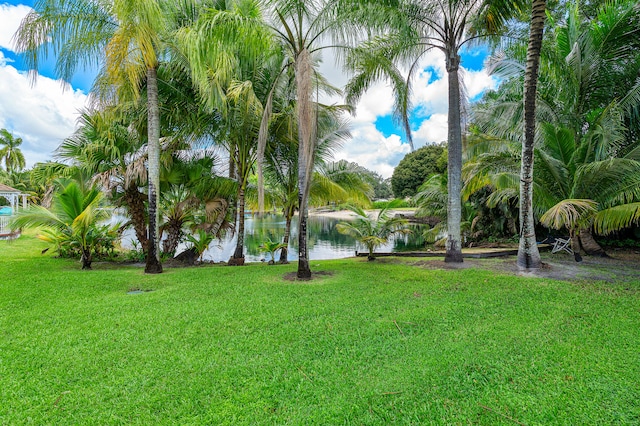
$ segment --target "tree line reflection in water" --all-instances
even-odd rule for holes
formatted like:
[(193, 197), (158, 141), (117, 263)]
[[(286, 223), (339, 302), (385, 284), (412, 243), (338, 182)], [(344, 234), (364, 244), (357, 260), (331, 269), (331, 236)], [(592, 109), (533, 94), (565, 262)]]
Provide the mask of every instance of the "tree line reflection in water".
[[(356, 250), (365, 251), (364, 247), (359, 245), (352, 237), (341, 234), (335, 229), (335, 225), (343, 220), (321, 216), (310, 216), (308, 221), (309, 247), (309, 255), (311, 260), (334, 259), (350, 257), (355, 255)], [(247, 214), (245, 225), (245, 258), (247, 262), (255, 262), (264, 259), (268, 260), (268, 254), (260, 250), (262, 243), (268, 240), (281, 241), (284, 235), (285, 225), (285, 220), (283, 216), (278, 214), (268, 214), (261, 217)], [(403, 235), (391, 239), (388, 243), (376, 250), (382, 252), (392, 252), (412, 250), (420, 250), (424, 248), (424, 241), (421, 236), (422, 230), (421, 226), (415, 225), (413, 234)], [(229, 233), (223, 240), (215, 240), (204, 254), (203, 260), (216, 262), (227, 261), (235, 249), (237, 235)], [(296, 261), (298, 253), (297, 228), (297, 215), (292, 222), (288, 257), (290, 261)], [(123, 247), (128, 248), (132, 247), (131, 239), (133, 235), (123, 237)], [(187, 244), (183, 243), (178, 247), (177, 254), (187, 248)]]

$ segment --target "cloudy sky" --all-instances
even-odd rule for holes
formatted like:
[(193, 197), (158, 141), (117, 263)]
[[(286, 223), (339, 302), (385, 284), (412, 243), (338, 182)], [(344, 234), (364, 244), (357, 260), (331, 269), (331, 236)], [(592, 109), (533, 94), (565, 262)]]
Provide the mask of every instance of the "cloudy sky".
[[(12, 37), (24, 16), (28, 13), (34, 2), (29, 0), (13, 0), (8, 3), (0, 3), (0, 128), (5, 128), (23, 140), (22, 150), (30, 168), (34, 163), (51, 159), (53, 152), (62, 140), (74, 131), (79, 110), (84, 106), (93, 77), (91, 70), (80, 72), (69, 84), (56, 80), (53, 57), (44, 62), (34, 84), (28, 75), (22, 57), (15, 52)], [(356, 107), (356, 114), (352, 119), (352, 129), (353, 139), (336, 152), (336, 159), (345, 159), (356, 162), (387, 177), (391, 176), (393, 169), (410, 149), (402, 133), (393, 123), (391, 119), (393, 100), (391, 88), (381, 83), (367, 92)], [(447, 87), (444, 57), (436, 50), (425, 57), (414, 83), (413, 102), (415, 107), (411, 121), (415, 147), (446, 140), (447, 132)], [(488, 53), (483, 48), (462, 54), (463, 79), (467, 92), (471, 100), (477, 99), (485, 90), (496, 87), (497, 81), (488, 75), (483, 63)], [(325, 54), (321, 70), (335, 85), (342, 86), (347, 78), (330, 56)]]

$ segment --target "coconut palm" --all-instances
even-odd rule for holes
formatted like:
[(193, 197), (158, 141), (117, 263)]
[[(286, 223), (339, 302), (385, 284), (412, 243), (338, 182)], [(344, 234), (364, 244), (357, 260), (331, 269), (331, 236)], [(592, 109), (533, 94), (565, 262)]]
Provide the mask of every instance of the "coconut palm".
[(58, 192), (54, 195), (54, 199), (50, 210), (40, 206), (33, 206), (18, 213), (10, 223), (11, 229), (44, 227), (45, 231), (41, 238), (49, 242), (56, 242), (59, 248), (64, 247), (77, 248), (81, 255), (82, 269), (91, 269), (92, 257), (94, 248), (98, 242), (102, 233), (99, 228), (99, 222), (109, 217), (107, 211), (101, 208), (102, 193), (96, 188), (86, 189), (76, 182), (64, 183)]
[(407, 220), (392, 215), (391, 209), (397, 206), (395, 202), (391, 202), (376, 214), (369, 214), (360, 207), (352, 206), (350, 208), (357, 216), (353, 221), (347, 222), (342, 222), (336, 225), (336, 228), (340, 233), (351, 236), (366, 246), (368, 251), (368, 261), (375, 260), (374, 252), (376, 248), (383, 244), (386, 244), (391, 236), (398, 234), (406, 234), (411, 233)]
[(275, 264), (276, 252), (285, 248), (287, 246), (283, 243), (279, 242), (268, 239), (261, 244), (259, 248), (269, 253), (270, 257), (268, 264), (271, 265)]
[(546, 14), (546, 0), (532, 0), (531, 21), (530, 25), (524, 81), (524, 141), (522, 145), (520, 180), (520, 235), (517, 262), (518, 267), (525, 270), (541, 268), (541, 260), (536, 241), (533, 206), (533, 174), (536, 119), (536, 98), (540, 57)]
[[(638, 141), (632, 138), (628, 124), (640, 100), (640, 82), (633, 78), (640, 70), (638, 11), (633, 2), (622, 1), (601, 7), (595, 24), (583, 21), (578, 6), (571, 6), (564, 25), (556, 25), (554, 40), (544, 52), (539, 84), (537, 144), (534, 150), (537, 161), (532, 183), (534, 189), (534, 213), (539, 216), (550, 210), (559, 214), (572, 204), (570, 200), (591, 200), (597, 203), (597, 214), (576, 204), (573, 208), (587, 217), (581, 217), (578, 235), (586, 252), (592, 254), (603, 253), (590, 234), (591, 225), (597, 216), (596, 232), (610, 232), (617, 228), (605, 224), (608, 211), (616, 218), (616, 226), (627, 226), (635, 220), (640, 182)], [(500, 90), (477, 108), (476, 122), (484, 129), (498, 137), (482, 140), (472, 149), (486, 152), (468, 166), (468, 190), (472, 191), (490, 182), (497, 191), (494, 199), (517, 196), (513, 186), (519, 186), (520, 174), (512, 165), (520, 162), (519, 126), (522, 110), (517, 87), (513, 83), (521, 76), (517, 72)], [(500, 138), (515, 138), (514, 142), (506, 143)], [(504, 67), (503, 72), (523, 69)], [(625, 211), (626, 219), (619, 215)]]
[(23, 154), (18, 147), (23, 143), (22, 139), (14, 137), (7, 129), (1, 129), (0, 132), (0, 154), (0, 161), (4, 161), (5, 165), (5, 170), (10, 173), (21, 171), (25, 166), (25, 159)]

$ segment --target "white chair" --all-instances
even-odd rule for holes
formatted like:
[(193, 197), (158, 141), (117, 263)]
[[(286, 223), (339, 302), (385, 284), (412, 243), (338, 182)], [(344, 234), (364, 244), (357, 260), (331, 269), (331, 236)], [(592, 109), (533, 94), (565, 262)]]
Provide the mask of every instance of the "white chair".
[(573, 251), (570, 246), (571, 239), (569, 238), (555, 238), (555, 240), (553, 244), (552, 253), (555, 253), (563, 250), (567, 252), (572, 255), (574, 254)]

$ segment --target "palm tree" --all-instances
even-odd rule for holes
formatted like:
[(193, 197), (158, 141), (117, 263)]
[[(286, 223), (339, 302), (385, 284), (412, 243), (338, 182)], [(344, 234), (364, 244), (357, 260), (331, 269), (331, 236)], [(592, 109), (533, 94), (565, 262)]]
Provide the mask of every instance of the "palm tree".
[[(277, 41), (284, 50), (286, 57), (282, 67), (282, 77), (288, 75), (285, 71), (292, 70), (296, 97), (295, 114), (297, 122), (298, 156), (298, 173), (299, 245), (297, 278), (308, 279), (312, 276), (308, 258), (307, 233), (308, 206), (314, 168), (316, 147), (318, 140), (317, 116), (317, 98), (322, 91), (338, 92), (325, 84), (315, 68), (316, 56), (322, 49), (333, 48), (345, 49), (361, 33), (365, 23), (373, 24), (382, 17), (381, 9), (374, 6), (376, 2), (360, 0), (322, 0), (318, 1), (290, 0), (267, 0), (266, 4), (271, 14), (269, 25)], [(259, 149), (260, 154), (264, 152), (271, 109), (271, 103), (274, 86), (265, 106)], [(261, 187), (262, 165), (262, 155), (259, 155), (258, 172)], [(263, 202), (260, 196), (259, 205), (261, 211)]]
[(26, 16), (16, 34), (18, 50), (26, 52), (27, 62), (31, 70), (37, 70), (40, 58), (46, 57), (50, 48), (57, 56), (57, 73), (66, 81), (72, 76), (78, 65), (104, 64), (103, 73), (95, 89), (106, 89), (107, 95), (111, 94), (110, 86), (115, 86), (121, 99), (141, 99), (140, 87), (144, 87), (146, 92), (147, 112), (148, 175), (149, 243), (145, 273), (161, 273), (162, 269), (159, 256), (158, 213), (160, 166), (160, 109), (158, 99), (158, 74), (159, 58), (165, 54), (168, 37), (174, 27), (188, 20), (196, 10), (189, 1), (175, 3), (161, 0), (115, 0), (106, 2), (95, 0), (43, 0), (36, 3), (33, 11)]
[[(623, 1), (619, 3), (601, 7), (595, 23), (583, 21), (578, 6), (571, 6), (564, 25), (555, 25), (555, 38), (543, 55), (538, 98), (538, 122), (537, 141), (533, 151), (538, 159), (531, 184), (535, 189), (532, 215), (546, 215), (550, 223), (561, 223), (562, 215), (569, 211), (580, 212), (580, 221), (569, 223), (574, 239), (574, 251), (579, 252), (580, 243), (588, 254), (604, 253), (591, 236), (591, 225), (596, 224), (594, 230), (599, 233), (607, 233), (632, 223), (636, 220), (640, 170), (638, 141), (632, 138), (628, 125), (640, 98), (640, 84), (633, 78), (640, 70), (638, 11), (633, 2)], [(522, 106), (516, 84), (521, 74), (511, 74), (498, 93), (490, 96), (476, 111), (478, 126), (498, 137), (481, 141), (473, 150), (485, 152), (469, 164), (469, 188), (470, 192), (490, 182), (497, 191), (495, 199), (517, 196), (520, 175), (514, 166), (521, 161), (521, 146), (517, 143)], [(591, 200), (597, 211), (582, 208), (583, 200)], [(522, 67), (515, 69), (505, 66), (504, 71), (521, 71)], [(513, 138), (507, 143), (499, 138)], [(610, 223), (606, 218), (610, 213), (613, 217)]]
[(101, 207), (102, 193), (96, 188), (86, 189), (74, 181), (63, 184), (61, 190), (55, 194), (51, 210), (45, 208), (41, 206), (33, 206), (18, 213), (10, 223), (11, 229), (45, 227), (45, 234), (40, 238), (51, 242), (55, 241), (59, 246), (77, 247), (81, 254), (82, 269), (91, 269), (93, 250), (100, 236), (98, 225), (100, 221), (108, 218), (108, 213)]
[[(337, 201), (357, 203), (367, 205), (371, 202), (366, 194), (372, 190), (355, 171), (349, 169), (346, 162), (334, 163), (330, 162), (333, 152), (339, 145), (350, 137), (349, 127), (347, 122), (339, 117), (340, 107), (318, 106), (318, 140), (314, 157), (316, 163), (309, 193), (310, 204), (321, 205)], [(294, 113), (295, 105), (290, 104), (285, 106), (279, 105), (278, 112), (274, 115), (270, 129), (270, 136), (265, 152), (265, 166), (267, 186), (267, 193), (271, 205), (282, 210), (285, 217), (285, 230), (283, 240), (284, 247), (280, 254), (280, 263), (288, 263), (288, 249), (292, 219), (299, 207), (298, 170), (297, 120)]]
[(546, 14), (546, 0), (532, 0), (531, 20), (524, 80), (524, 142), (522, 146), (520, 180), (520, 236), (517, 263), (518, 267), (525, 270), (534, 269), (540, 269), (541, 261), (536, 241), (533, 206), (533, 179), (534, 151), (536, 120), (536, 98), (538, 78), (538, 73), (543, 36)]
[[(444, 54), (448, 79), (448, 198), (446, 262), (462, 262), (460, 222), (462, 210), (459, 194), (462, 190), (461, 176), (462, 162), (462, 107), (463, 103), (459, 71), (460, 65), (460, 50), (479, 37), (496, 34), (506, 19), (517, 10), (519, 2), (512, 2), (481, 0), (463, 0), (429, 1), (408, 0), (400, 2), (388, 12), (392, 17), (392, 32), (387, 36), (373, 39), (362, 49), (357, 50), (350, 63), (357, 74), (348, 86), (349, 99), (356, 100), (371, 83), (381, 78), (388, 80), (396, 90), (395, 114), (404, 124), (406, 134), (411, 143), (408, 115), (411, 109), (410, 96), (410, 82), (423, 55), (435, 48)], [(398, 62), (409, 62), (409, 75), (405, 80), (398, 67)]]
[(4, 145), (0, 150), (0, 161), (4, 160), (6, 171), (10, 173), (21, 171), (25, 166), (25, 159), (23, 154), (18, 147), (23, 143), (22, 139), (14, 137), (10, 132), (5, 129), (0, 129), (0, 145)]
[(381, 245), (386, 244), (391, 236), (398, 234), (407, 234), (412, 232), (408, 227), (408, 220), (391, 215), (390, 209), (398, 205), (392, 201), (375, 215), (370, 215), (360, 207), (352, 206), (349, 208), (358, 216), (351, 222), (342, 222), (336, 225), (336, 228), (340, 233), (351, 236), (366, 246), (368, 250), (368, 261), (375, 260), (374, 253), (375, 249)]
[(61, 160), (69, 161), (74, 165), (81, 168), (99, 184), (103, 190), (109, 193), (112, 202), (116, 206), (125, 208), (141, 247), (146, 254), (148, 250), (147, 221), (144, 187), (147, 181), (147, 170), (145, 166), (147, 158), (144, 146), (141, 124), (134, 118), (144, 113), (137, 108), (122, 105), (118, 107), (105, 107), (101, 110), (88, 110), (83, 112), (78, 120), (78, 127), (74, 134), (64, 140), (57, 150), (57, 155)]

